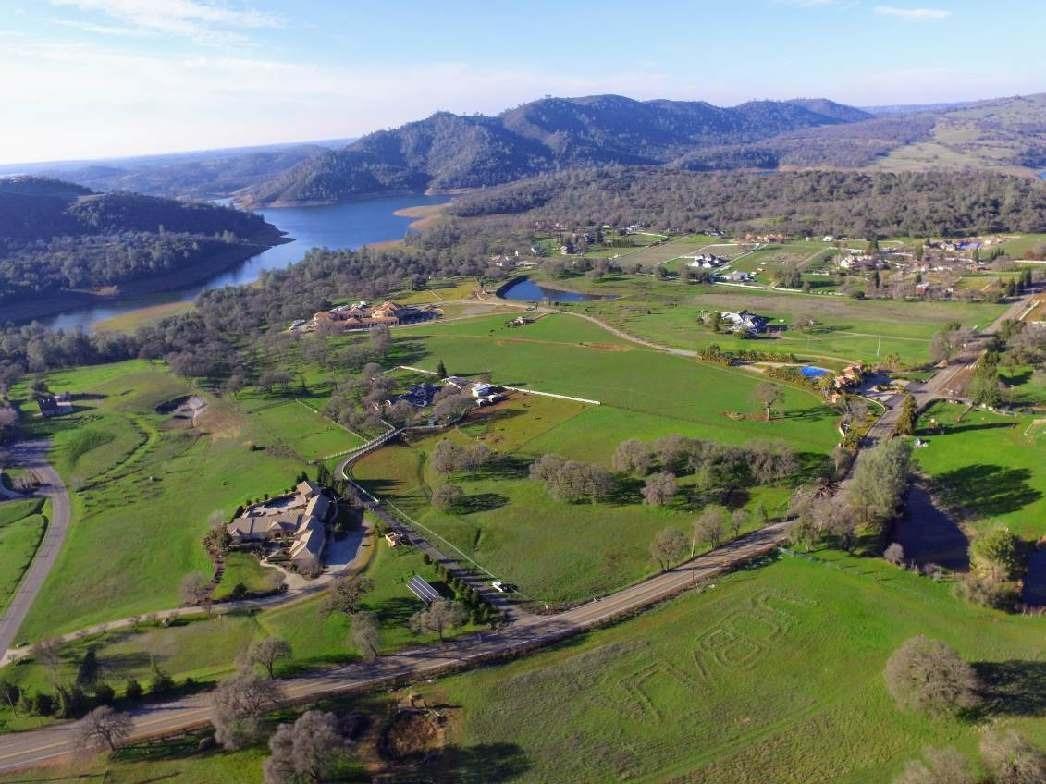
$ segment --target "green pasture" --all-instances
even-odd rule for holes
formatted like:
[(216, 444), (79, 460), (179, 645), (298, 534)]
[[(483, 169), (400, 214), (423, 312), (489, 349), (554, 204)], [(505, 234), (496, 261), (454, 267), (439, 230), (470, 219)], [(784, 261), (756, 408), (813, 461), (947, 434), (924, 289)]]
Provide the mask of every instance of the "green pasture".
[(33, 426), (54, 433), (56, 465), (71, 487), (74, 520), (58, 560), (22, 627), (19, 638), (30, 640), (108, 620), (179, 605), (178, 584), (189, 571), (211, 572), (211, 565), (200, 543), (212, 512), (228, 514), (244, 501), (289, 487), (303, 466), (300, 462), (255, 446), (265, 441), (248, 420), (223, 401), (212, 399), (196, 430), (156, 412), (156, 405), (186, 392), (184, 385), (160, 364), (129, 362), (60, 372), (47, 377), (52, 388), (73, 390), (90, 396), (77, 402), (78, 413)]
[[(1034, 540), (1046, 534), (1046, 443), (1046, 422), (1036, 425), (1032, 416), (1007, 416), (979, 410), (968, 411), (962, 406), (940, 402), (930, 407), (920, 418), (920, 434), (927, 439), (928, 447), (915, 450), (918, 463), (940, 489), (946, 504), (964, 513), (966, 520), (980, 531), (996, 522), (1003, 523), (1025, 538)], [(939, 435), (930, 425), (933, 419), (944, 429)]]
[[(489, 375), (495, 383), (596, 400), (613, 408), (661, 417), (700, 433), (706, 428), (709, 437), (738, 443), (754, 438), (772, 438), (784, 441), (801, 451), (828, 452), (838, 440), (834, 412), (811, 393), (784, 386), (780, 417), (769, 423), (758, 419), (759, 405), (752, 395), (761, 378), (745, 371), (711, 365), (642, 348), (616, 339), (595, 325), (564, 315), (553, 315), (534, 324), (544, 331), (505, 328), (500, 317), (477, 319), (417, 332), (397, 340), (397, 350), (414, 364), (431, 369), (442, 359), (451, 373)], [(739, 422), (729, 416), (731, 412), (745, 415)]]
[(886, 692), (881, 672), (889, 655), (904, 639), (920, 633), (948, 642), (992, 680), (997, 698), (984, 721), (1017, 728), (1046, 745), (1046, 725), (1028, 707), (1023, 690), (1032, 687), (1042, 667), (1043, 618), (1019, 618), (963, 604), (952, 596), (951, 588), (879, 562), (826, 554), (823, 562), (790, 558), (716, 581), (716, 588), (686, 595), (658, 609), (554, 650), (505, 665), (453, 676), (423, 690), (429, 700), (460, 706), (463, 716), (457, 740), (464, 748), (482, 745), (518, 759), (516, 781), (694, 781), (727, 783), (828, 781), (861, 784), (891, 781), (924, 746), (952, 745), (969, 754), (976, 748), (980, 723), (951, 719), (934, 719), (898, 710)]
[(29, 566), (43, 536), (46, 526), (44, 502), (40, 499), (0, 501), (0, 612), (4, 609), (15, 593), (25, 571)]
[(248, 395), (241, 395), (238, 401), (242, 409), (249, 413), (252, 423), (272, 440), (288, 445), (304, 461), (315, 460), (342, 453), (362, 444), (363, 439), (323, 416), (304, 402), (297, 399), (286, 400), (273, 396), (263, 396), (252, 398)]
[[(507, 405), (516, 407), (489, 411), (481, 421), (466, 424), (452, 432), (383, 448), (355, 464), (353, 475), (374, 493), (390, 500), (397, 508), (502, 579), (518, 584), (523, 592), (534, 599), (556, 603), (577, 601), (637, 582), (656, 571), (649, 555), (649, 544), (658, 530), (672, 525), (689, 534), (695, 514), (711, 500), (698, 488), (696, 477), (682, 478), (681, 491), (673, 503), (661, 509), (640, 504), (642, 481), (629, 481), (619, 497), (607, 502), (570, 504), (550, 498), (541, 483), (529, 480), (525, 474), (532, 458), (547, 452), (607, 463), (618, 442), (630, 437), (652, 438), (678, 431), (671, 422), (603, 407), (591, 407), (564, 419), (548, 412), (547, 400), (515, 398)], [(437, 474), (427, 462), (436, 442), (447, 437), (463, 443), (482, 442), (500, 451), (499, 464), (478, 473), (451, 477), (465, 491), (466, 499), (462, 509), (444, 512), (429, 506), (431, 490), (448, 479)], [(757, 527), (760, 507), (773, 517), (785, 513), (791, 488), (756, 486), (729, 499), (729, 504), (749, 510), (745, 531)], [(590, 451), (593, 441), (607, 450), (598, 455)], [(511, 429), (527, 434), (527, 440), (513, 439)], [(643, 425), (658, 425), (660, 430), (646, 430)]]

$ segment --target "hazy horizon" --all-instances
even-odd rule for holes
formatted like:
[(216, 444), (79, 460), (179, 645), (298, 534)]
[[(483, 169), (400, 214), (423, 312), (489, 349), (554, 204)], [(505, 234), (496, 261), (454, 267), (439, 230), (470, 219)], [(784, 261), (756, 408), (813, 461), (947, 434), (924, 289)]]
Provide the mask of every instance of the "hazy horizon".
[(389, 6), (367, 0), (348, 6), (322, 0), (16, 0), (0, 26), (0, 98), (5, 104), (5, 144), (0, 153), (2, 165), (106, 159), (356, 137), (442, 111), (490, 114), (550, 94), (565, 96), (616, 93), (640, 99), (667, 98), (733, 105), (750, 100), (821, 97), (856, 106), (966, 102), (1042, 91), (1044, 14), (1032, 0), (1002, 0), (989, 8), (972, 0), (882, 3), (851, 0), (743, 0), (730, 4), (657, 0), (640, 8), (618, 0), (487, 4), (468, 1), (434, 7), (414, 1)]

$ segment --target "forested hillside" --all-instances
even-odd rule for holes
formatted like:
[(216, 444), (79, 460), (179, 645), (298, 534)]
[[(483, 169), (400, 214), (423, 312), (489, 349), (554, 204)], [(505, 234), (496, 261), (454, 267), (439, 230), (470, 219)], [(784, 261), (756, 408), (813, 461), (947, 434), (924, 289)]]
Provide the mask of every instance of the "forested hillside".
[(442, 113), (397, 128), (368, 135), (348, 146), (302, 162), (279, 176), (246, 189), (240, 195), (245, 204), (335, 202), (379, 193), (487, 187), (566, 168), (618, 165), (665, 166), (695, 171), (812, 168), (880, 168), (894, 171), (987, 169), (1027, 175), (1046, 164), (1046, 94), (957, 106), (925, 107), (919, 112), (876, 115), (823, 99), (752, 102), (725, 109), (707, 103), (660, 100), (642, 102), (615, 95), (544, 99), (510, 109), (497, 116), (464, 116)]
[(705, 103), (660, 100), (640, 102), (614, 94), (579, 98), (548, 98), (511, 109), (496, 117), (439, 114), (395, 129), (370, 134), (343, 149), (307, 161), (269, 182), (248, 189), (243, 198), (246, 203), (333, 202), (380, 192), (469, 188), (493, 185), (565, 166), (668, 163), (696, 148), (762, 140), (791, 130), (849, 123), (869, 117), (862, 111), (821, 99), (753, 102), (725, 109)]
[(40, 178), (0, 179), (0, 300), (46, 292), (51, 295), (62, 289), (96, 288), (140, 280), (154, 274), (172, 272), (191, 264), (251, 253), (280, 241), (280, 232), (257, 215), (204, 203), (181, 202), (129, 193), (98, 194), (63, 181)]
[(888, 173), (880, 172), (808, 171), (761, 174), (746, 172), (699, 173), (648, 167), (604, 167), (541, 176), (463, 196), (450, 206), (449, 213), (461, 217), (514, 213), (521, 224), (532, 226), (539, 221), (569, 225), (607, 224), (617, 226), (639, 223), (663, 230), (696, 232), (713, 226), (735, 232), (772, 230), (792, 234), (831, 234), (839, 236), (959, 236), (992, 231), (1040, 232), (1046, 228), (1046, 182), (996, 174), (965, 172)]

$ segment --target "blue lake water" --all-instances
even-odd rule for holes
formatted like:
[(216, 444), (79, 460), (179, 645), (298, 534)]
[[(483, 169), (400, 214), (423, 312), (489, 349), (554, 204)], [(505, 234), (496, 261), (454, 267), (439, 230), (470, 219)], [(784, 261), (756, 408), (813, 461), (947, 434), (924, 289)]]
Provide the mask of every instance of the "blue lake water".
[(393, 214), (406, 207), (444, 203), (447, 196), (412, 195), (369, 200), (333, 205), (303, 207), (269, 208), (257, 211), (270, 223), (287, 233), (293, 241), (269, 249), (247, 260), (236, 267), (218, 274), (204, 283), (183, 289), (119, 299), (85, 308), (78, 308), (38, 321), (53, 328), (89, 330), (100, 321), (147, 306), (193, 299), (205, 290), (229, 286), (246, 285), (256, 280), (266, 270), (281, 269), (301, 260), (309, 249), (316, 247), (335, 249), (355, 249), (367, 244), (403, 238), (413, 219)]
[(812, 366), (803, 366), (800, 371), (802, 375), (808, 378), (817, 378), (828, 374), (831, 372), (823, 368)]
[(595, 295), (557, 289), (537, 284), (529, 278), (522, 278), (501, 292), (500, 296), (504, 299), (516, 301), (539, 301), (550, 300), (562, 302), (575, 302), (616, 298), (611, 295)]

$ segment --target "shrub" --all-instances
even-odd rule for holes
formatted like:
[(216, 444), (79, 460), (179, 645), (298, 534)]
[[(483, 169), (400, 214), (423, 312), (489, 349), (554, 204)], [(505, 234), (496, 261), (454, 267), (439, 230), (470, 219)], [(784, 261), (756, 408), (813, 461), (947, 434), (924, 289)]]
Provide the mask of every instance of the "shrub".
[(923, 752), (925, 760), (914, 760), (909, 762), (900, 776), (894, 779), (894, 784), (974, 784), (976, 780), (970, 772), (968, 760), (952, 747), (943, 749), (928, 749)]
[(988, 730), (981, 739), (980, 750), (984, 763), (991, 773), (993, 784), (1038, 784), (1046, 780), (1046, 755), (1031, 745), (1014, 730)]
[(903, 565), (905, 561), (905, 556), (903, 546), (898, 543), (891, 543), (885, 550), (883, 554), (884, 559), (890, 563), (899, 566)]
[(1023, 571), (1023, 565), (1020, 553), (1020, 539), (1006, 527), (999, 527), (977, 537), (970, 546), (970, 561), (975, 571), (994, 580), (1003, 580), (1016, 579)]
[(1000, 581), (971, 572), (963, 576), (962, 580), (957, 585), (956, 590), (959, 596), (972, 603), (1001, 610), (1012, 611), (1020, 599), (1014, 584)]
[(888, 659), (884, 673), (887, 687), (897, 703), (903, 707), (933, 714), (955, 714), (975, 706), (979, 702), (977, 677), (970, 665), (945, 643), (919, 635), (906, 641)]

